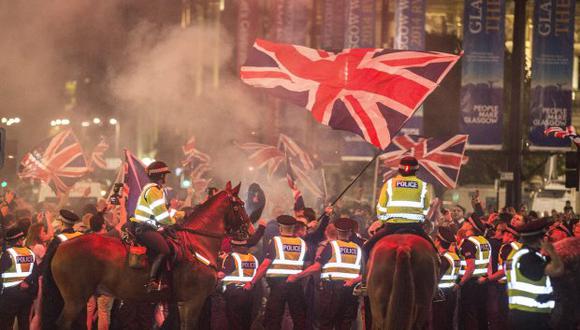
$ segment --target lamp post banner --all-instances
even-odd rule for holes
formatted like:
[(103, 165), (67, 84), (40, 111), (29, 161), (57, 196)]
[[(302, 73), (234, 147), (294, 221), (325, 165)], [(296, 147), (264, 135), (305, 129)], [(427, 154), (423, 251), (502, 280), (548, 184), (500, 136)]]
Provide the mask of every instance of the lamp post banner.
[[(402, 50), (425, 50), (425, 22), (426, 0), (397, 0), (396, 5), (395, 14), (396, 28), (395, 33), (394, 48)], [(400, 131), (401, 134), (410, 135), (423, 135), (423, 108), (422, 105), (406, 123)]]
[(338, 51), (343, 49), (344, 45), (346, 25), (346, 0), (323, 0), (323, 16), (321, 32), (321, 38), (320, 40), (322, 49), (332, 51)]
[(345, 48), (375, 48), (375, 0), (347, 0), (346, 17)]
[(563, 128), (571, 124), (572, 104), (572, 88), (574, 33), (575, 0), (536, 0), (534, 4), (532, 66), (532, 78), (530, 96), (530, 128), (529, 137), (531, 144), (530, 149), (546, 149), (561, 148), (566, 149), (570, 147), (570, 141), (544, 135), (544, 130), (549, 127), (555, 126)]
[(504, 104), (503, 105), (504, 83), (505, 13), (505, 0), (465, 0), (463, 24), (463, 45), (464, 53), (462, 65), (462, 84), (460, 92), (460, 132), (469, 135), (469, 148), (495, 150), (502, 149), (502, 135)]

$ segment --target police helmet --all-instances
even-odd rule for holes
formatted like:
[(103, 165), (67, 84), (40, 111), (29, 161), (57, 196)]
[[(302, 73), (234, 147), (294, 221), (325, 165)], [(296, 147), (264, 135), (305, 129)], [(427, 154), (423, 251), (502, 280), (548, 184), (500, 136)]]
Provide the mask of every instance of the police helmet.
[(416, 158), (412, 156), (406, 156), (401, 159), (399, 166), (399, 171), (404, 174), (414, 173), (415, 172), (419, 169), (419, 164)]
[(146, 172), (149, 177), (158, 177), (164, 174), (171, 173), (168, 166), (165, 162), (161, 161), (155, 161), (148, 165), (146, 171)]

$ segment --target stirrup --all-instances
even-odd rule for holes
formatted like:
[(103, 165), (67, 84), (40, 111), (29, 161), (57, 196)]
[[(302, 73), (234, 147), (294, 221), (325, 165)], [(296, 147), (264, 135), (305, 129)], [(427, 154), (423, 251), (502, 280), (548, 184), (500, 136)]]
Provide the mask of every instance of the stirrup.
[(353, 295), (356, 296), (362, 297), (367, 296), (367, 286), (361, 282), (357, 284), (356, 284), (354, 288), (353, 289)]

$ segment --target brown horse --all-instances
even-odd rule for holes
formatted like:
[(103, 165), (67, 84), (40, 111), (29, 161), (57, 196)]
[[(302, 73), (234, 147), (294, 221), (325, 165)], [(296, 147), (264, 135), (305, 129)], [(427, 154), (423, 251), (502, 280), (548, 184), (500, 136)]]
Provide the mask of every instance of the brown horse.
[(373, 329), (403, 330), (412, 329), (421, 329), (428, 324), (432, 300), (436, 289), (439, 273), (439, 262), (437, 256), (430, 243), (417, 235), (409, 234), (393, 234), (385, 237), (378, 241), (371, 252), (368, 262), (367, 290), (371, 307)]
[(59, 328), (70, 329), (73, 322), (89, 299), (98, 289), (107, 292), (120, 299), (131, 301), (149, 301), (170, 300), (178, 303), (181, 330), (196, 328), (200, 311), (206, 299), (216, 286), (216, 261), (221, 242), (227, 232), (235, 230), (247, 230), (249, 219), (238, 196), (240, 185), (232, 189), (229, 182), (224, 190), (212, 197), (183, 222), (177, 232), (180, 241), (194, 248), (199, 255), (210, 262), (209, 266), (197, 260), (181, 261), (174, 266), (171, 274), (172, 292), (162, 292), (158, 294), (147, 294), (144, 286), (148, 279), (149, 269), (133, 269), (127, 266), (127, 248), (119, 240), (99, 235), (86, 235), (66, 242), (59, 247), (51, 263), (51, 268), (55, 282), (64, 300), (64, 307), (59, 320)]

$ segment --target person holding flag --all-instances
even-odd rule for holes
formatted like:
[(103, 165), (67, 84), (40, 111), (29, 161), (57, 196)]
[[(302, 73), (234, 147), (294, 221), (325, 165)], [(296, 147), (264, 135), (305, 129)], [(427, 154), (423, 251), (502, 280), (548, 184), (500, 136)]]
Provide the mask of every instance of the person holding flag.
[[(134, 232), (139, 242), (143, 244), (156, 254), (151, 264), (150, 276), (149, 281), (146, 285), (148, 292), (159, 291), (163, 288), (159, 279), (159, 269), (166, 257), (170, 251), (167, 243), (161, 234), (158, 229), (172, 225), (176, 223), (175, 217), (171, 215), (168, 209), (168, 202), (164, 186), (166, 182), (166, 175), (171, 172), (166, 164), (161, 161), (155, 161), (146, 168), (147, 177), (149, 177), (150, 183), (144, 186), (140, 194), (135, 211), (135, 215), (130, 219), (134, 226)], [(176, 212), (175, 216), (179, 216)]]

